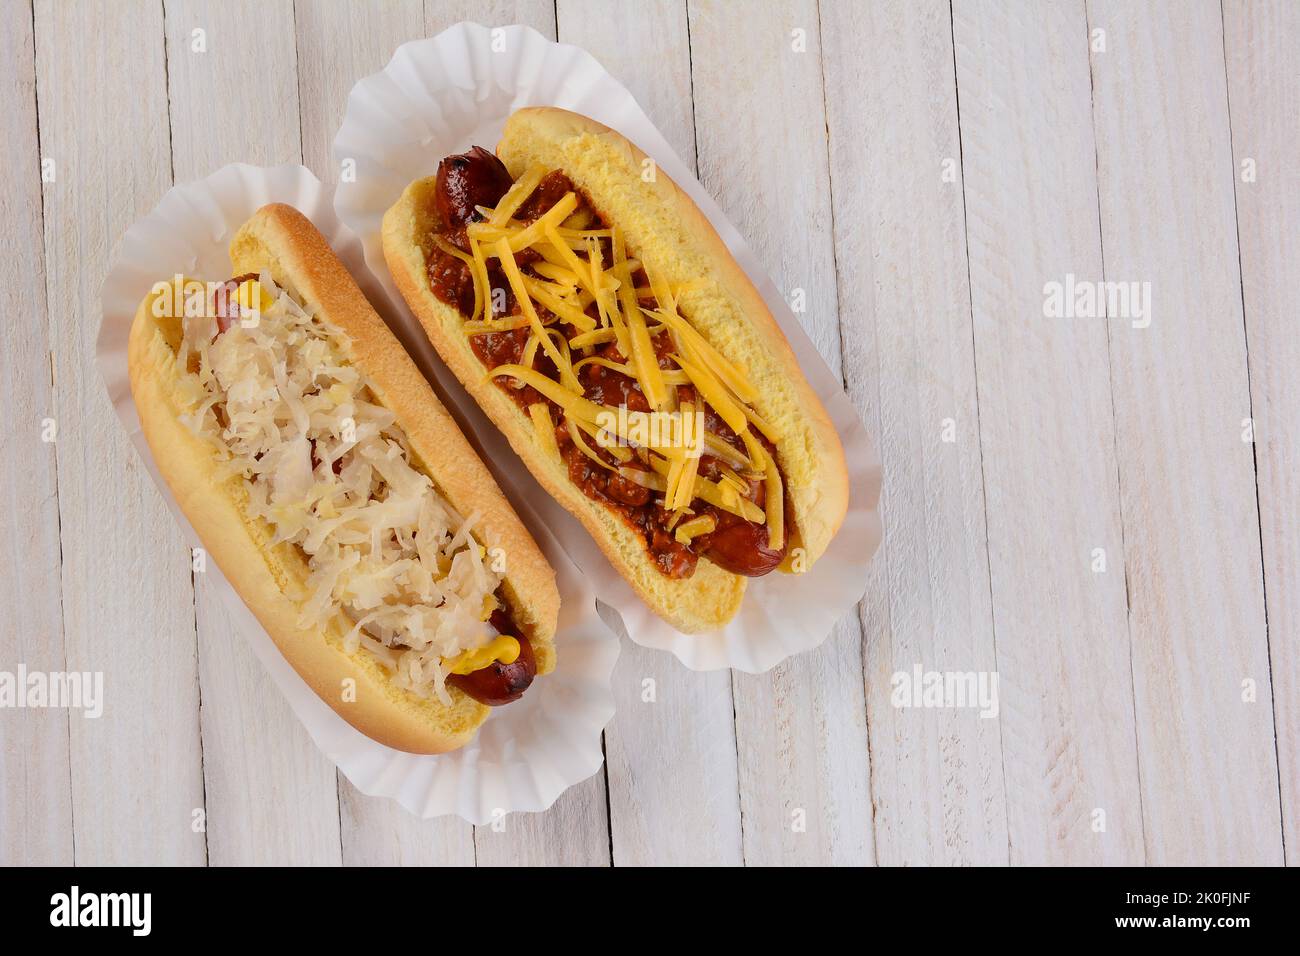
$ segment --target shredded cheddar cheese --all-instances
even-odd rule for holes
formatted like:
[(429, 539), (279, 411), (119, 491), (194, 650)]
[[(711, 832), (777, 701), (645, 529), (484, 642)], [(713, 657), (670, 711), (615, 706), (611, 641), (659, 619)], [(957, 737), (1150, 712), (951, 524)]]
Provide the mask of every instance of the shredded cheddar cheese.
[(716, 519), (711, 515), (703, 515), (676, 524), (673, 530), (676, 540), (683, 544), (689, 544), (692, 539), (698, 535), (712, 532), (716, 527)]
[[(717, 528), (713, 514), (696, 515), (691, 505), (697, 501), (767, 527), (769, 547), (780, 550), (785, 543), (785, 491), (777, 463), (770, 451), (775, 432), (753, 407), (762, 397), (743, 364), (727, 359), (680, 311), (681, 300), (701, 282), (669, 283), (655, 267), (630, 254), (620, 230), (602, 227), (572, 189), (536, 218), (514, 218), (547, 176), (545, 168), (528, 168), (494, 209), (480, 209), (485, 220), (468, 226), (469, 253), (447, 248), (470, 267), (475, 286), (475, 314), (464, 326), (468, 335), (529, 329), (519, 360), (489, 369), (487, 379), (506, 379), (512, 388), (531, 387), (546, 400), (527, 407), (539, 443), (552, 455), (559, 455), (552, 405), (561, 413), (560, 427), (584, 456), (599, 467), (651, 490), (671, 514), (666, 525), (682, 545)], [(676, 412), (685, 419), (709, 408), (727, 427), (723, 432), (678, 430), (674, 436), (646, 435), (627, 424), (633, 413), (589, 400), (578, 376), (602, 369), (632, 379), (652, 413)], [(517, 315), (493, 316), (487, 270), (495, 258), (518, 304)], [(544, 373), (533, 366), (542, 354), (555, 369)], [(596, 351), (614, 344), (622, 358)], [(701, 474), (701, 454), (711, 458), (707, 474)]]
[(512, 215), (535, 190), (547, 172), (543, 167), (536, 165), (527, 170), (513, 185), (500, 202), (489, 218), (489, 224), (499, 227), (509, 221)]
[(529, 408), (529, 413), (534, 425), (539, 444), (555, 457), (559, 458), (559, 452), (554, 433), (554, 425), (549, 408), (544, 402), (533, 403)]

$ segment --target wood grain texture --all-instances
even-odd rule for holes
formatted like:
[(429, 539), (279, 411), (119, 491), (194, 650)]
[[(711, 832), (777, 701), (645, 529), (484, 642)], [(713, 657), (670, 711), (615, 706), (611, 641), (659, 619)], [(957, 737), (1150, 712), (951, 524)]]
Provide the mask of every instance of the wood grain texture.
[(555, 22), (556, 11), (554, 0), (425, 0), (425, 34), (432, 36), (462, 21), (476, 22), (491, 28), (519, 24), (528, 25), (552, 40), (556, 37)]
[[(1084, 9), (1078, 4), (954, 2), (953, 21), (967, 236), (1000, 706), (1000, 724), (1012, 864), (1106, 864), (1144, 861), (1123, 569), (1124, 541), (1120, 521), (1105, 321), (1046, 317), (1044, 307), (1047, 282), (1100, 281), (1102, 271)], [(1106, 571), (1094, 571), (1095, 549), (1103, 549)]]
[(892, 705), (892, 675), (920, 666), (926, 671), (992, 672), (995, 666), (967, 263), (950, 12), (947, 1), (908, 4), (821, 5), (844, 374), (848, 390), (880, 448), (884, 471), (881, 507), (885, 536), (863, 604), (876, 852), (880, 864), (1005, 864), (1009, 859), (998, 720), (979, 716), (980, 708), (902, 709)]
[(44, 185), (46, 293), (58, 432), (58, 495), (62, 548), (62, 596), (67, 670), (104, 672), (105, 710), (100, 720), (73, 719), (69, 739), (76, 864), (202, 864), (205, 859), (205, 836), (191, 827), (194, 811), (203, 807), (195, 628), (188, 549), (110, 408), (93, 360), (100, 315), (100, 285), (119, 237), (170, 185), (166, 86), (161, 9), (157, 5), (38, 3), (34, 14), (41, 155), (56, 162), (56, 179)]
[[(683, 669), (671, 655), (638, 646), (621, 634), (621, 653), (613, 675), (617, 712), (605, 735), (614, 865), (738, 864), (742, 862), (740, 810), (731, 683), (729, 672), (695, 673)], [(632, 93), (687, 165), (695, 166), (695, 148), (686, 6), (681, 0), (658, 0), (624, 9), (616, 19), (603, 14), (608, 5), (588, 0), (562, 0), (557, 7), (560, 41), (581, 46), (596, 57)], [(642, 40), (629, 45), (629, 34)]]
[[(517, 864), (522, 865), (607, 865), (610, 861), (605, 772), (603, 767), (597, 774), (567, 791), (550, 811), (542, 814), (512, 814), (504, 819), (505, 832), (494, 831), (490, 825), (476, 828), (474, 838), (479, 865)], [(487, 3), (456, 0), (452, 2), (426, 2), (426, 33), (434, 35), (462, 20), (472, 20), (491, 27), (521, 23), (532, 27), (548, 38), (555, 39), (555, 9), (553, 3), (540, 0), (491, 0)]]
[[(833, 371), (840, 369), (840, 344), (817, 7), (812, 3), (747, 8), (742, 17), (727, 3), (692, 2), (688, 5), (700, 178), (756, 252), (760, 262), (788, 298), (803, 289), (807, 311), (799, 317)], [(817, 651), (795, 657), (763, 676), (733, 675), (745, 863), (751, 864), (864, 863), (873, 857), (860, 624), (849, 616)]]
[[(238, 634), (224, 602), (202, 575), (196, 575), (201, 685), (205, 696), (202, 718), (210, 861), (214, 864), (245, 863), (310, 864), (338, 863), (341, 858), (336, 771), (316, 747), (244, 639)], [(201, 178), (236, 160), (265, 166), (301, 161), (292, 0), (249, 3), (168, 2), (165, 6), (174, 170), (178, 183)], [(205, 31), (206, 52), (194, 49), (194, 30)]]
[(587, 780), (569, 789), (544, 813), (513, 813), (499, 817), (495, 824), (474, 827), (476, 863), (480, 866), (606, 866), (611, 864), (603, 769)]
[(1295, 331), (1295, 289), (1300, 286), (1300, 145), (1300, 89), (1295, 72), (1300, 50), (1300, 6), (1283, 0), (1269, 3), (1228, 2), (1224, 6), (1224, 36), (1235, 181), (1235, 200), (1255, 436), (1255, 457), (1273, 687), (1273, 704), (1287, 863), (1300, 862), (1300, 686), (1300, 504), (1300, 340)]
[(342, 861), (345, 866), (472, 866), (475, 862), (473, 827), (457, 817), (445, 817), (422, 821), (391, 799), (368, 797), (362, 794), (340, 772), (339, 781), (340, 824), (342, 844)]
[[(383, 68), (400, 44), (424, 36), (424, 5), (421, 0), (408, 0), (371, 5), (340, 4), (329, 0), (297, 0), (295, 7), (299, 101), (304, 162), (323, 181), (336, 182), (340, 174), (331, 157), (332, 141), (345, 113), (347, 96), (356, 81)], [(472, 865), (474, 861), (473, 830), (468, 823), (453, 817), (422, 821), (389, 800), (367, 798), (342, 775), (337, 773), (343, 862), (348, 865)]]
[[(1300, 459), (1300, 339), (1294, 333), (1300, 218), (1300, 7), (1281, 0), (1197, 0), (1172, 17), (1159, 3), (803, 0), (787, 5), (661, 0), (618, 7), (592, 0), (390, 0), (365, 6), (317, 0), (73, 4), (39, 0), (0, 8), (3, 116), (0, 277), (33, 314), (12, 328), (0, 353), (0, 391), (12, 426), (0, 433), (5, 573), (0, 593), (19, 612), (0, 640), (0, 669), (103, 671), (107, 705), (98, 721), (62, 710), (0, 710), (0, 864), (318, 863), (364, 865), (560, 865), (884, 863), (1279, 863), (1300, 840)], [(305, 162), (326, 182), (338, 179), (328, 152), (353, 82), (383, 66), (399, 44), (459, 22), (522, 23), (590, 50), (629, 88), (745, 236), (784, 293), (805, 292), (804, 325), (842, 378), (883, 454), (885, 536), (863, 604), (820, 648), (764, 675), (696, 674), (627, 640), (614, 675), (618, 714), (606, 733), (607, 766), (541, 814), (512, 814), (478, 829), (454, 818), (421, 822), (390, 801), (361, 796), (316, 750), (200, 575), (196, 596), (186, 545), (108, 407), (93, 359), (101, 282), (122, 233), (177, 182), (205, 176), (227, 162)], [(913, 667), (999, 674), (999, 719), (980, 720), (973, 709), (894, 709), (889, 678)], [(1151, 327), (1119, 318), (1047, 318), (1044, 285), (1074, 279), (1151, 282)], [(57, 443), (39, 440), (44, 418), (57, 420)], [(191, 51), (194, 28), (204, 28), (207, 54)]]
[(332, 142), (345, 112), (348, 94), (357, 81), (383, 68), (401, 44), (424, 36), (424, 5), (422, 0), (384, 0), (378, 3), (341, 4), (332, 0), (294, 0), (303, 163), (324, 182), (337, 182), (340, 175), (331, 158)]
[[(1108, 280), (1150, 282), (1152, 307), (1150, 327), (1110, 321), (1117, 441), (1129, 587), (1132, 658), (1148, 863), (1159, 865), (1281, 863), (1282, 851), (1253, 448), (1243, 437), (1243, 420), (1251, 417), (1220, 7), (1214, 2), (1187, 3), (1174, 18), (1155, 7), (1097, 2), (1088, 4), (1089, 28), (1106, 30), (1107, 48), (1091, 55), (1105, 274)], [(1256, 688), (1248, 700), (1244, 680)]]
[[(37, 136), (36, 82), (31, 4), (10, 3), (0, 8), (0, 60), (11, 65), (0, 77), (3, 131), (0, 137), (0, 179), (10, 187), (0, 192), (0, 220), (7, 225), (0, 237), (0, 286), (27, 305), (25, 319), (7, 328), (6, 347), (0, 350), (0, 403), (7, 411), (9, 425), (0, 435), (0, 545), (5, 574), (0, 577), (0, 602), (14, 614), (10, 626), (0, 633), (0, 671), (16, 674), (21, 664), (31, 671), (62, 672), (65, 661), (60, 586), (60, 547), (55, 443), (43, 440), (44, 421), (56, 418), (44, 276), (40, 149)], [(86, 719), (80, 713), (63, 709), (0, 710), (0, 865), (72, 865), (73, 853), (71, 774), (68, 745), (69, 721)]]

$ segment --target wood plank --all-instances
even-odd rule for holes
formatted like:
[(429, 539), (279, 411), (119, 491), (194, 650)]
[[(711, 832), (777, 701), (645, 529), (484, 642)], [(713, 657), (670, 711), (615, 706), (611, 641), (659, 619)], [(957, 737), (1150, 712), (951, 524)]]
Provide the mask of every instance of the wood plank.
[(542, 813), (515, 813), (504, 816), (495, 824), (475, 827), (474, 837), (477, 865), (482, 866), (537, 867), (542, 866), (601, 866), (610, 864), (610, 846), (604, 793), (605, 789), (603, 772), (598, 772), (594, 777), (567, 790), (550, 809)]
[[(0, 238), (0, 285), (29, 307), (27, 320), (11, 324), (0, 357), (0, 404), (7, 409), (11, 425), (0, 439), (0, 484), (4, 497), (0, 512), (0, 536), (6, 573), (0, 577), (0, 603), (15, 616), (0, 636), (0, 670), (16, 676), (20, 664), (32, 672), (58, 672), (65, 668), (63, 625), (59, 583), (61, 566), (55, 443), (43, 441), (43, 423), (55, 415), (45, 283), (40, 149), (37, 134), (35, 55), (31, 3), (9, 3), (0, 10), (0, 59), (11, 65), (0, 78), (0, 101), (6, 104), (0, 141), (0, 178), (11, 186), (0, 194), (0, 220), (7, 224)], [(68, 745), (69, 721), (86, 719), (81, 713), (62, 709), (7, 709), (0, 713), (0, 865), (71, 865), (73, 861), (72, 795)]]
[[(840, 342), (818, 19), (815, 3), (747, 8), (743, 16), (726, 3), (692, 2), (688, 6), (700, 179), (755, 250), (759, 261), (789, 298), (797, 287), (806, 294), (807, 310), (800, 318), (832, 369), (840, 369)], [(733, 675), (745, 863), (751, 864), (860, 863), (873, 859), (873, 847), (860, 622), (851, 616), (840, 623), (820, 649), (791, 659), (763, 676)]]
[[(478, 862), (482, 865), (510, 864), (529, 865), (566, 864), (604, 865), (609, 863), (609, 850), (604, 771), (567, 791), (550, 811), (540, 814), (512, 814), (505, 818), (505, 832), (494, 832), (490, 826), (476, 827), (474, 837)], [(555, 36), (555, 9), (551, 0), (492, 0), (485, 2), (456, 1), (425, 4), (425, 34), (432, 36), (460, 21), (470, 20), (492, 27), (521, 23), (532, 27), (553, 40)]]
[(1300, 49), (1300, 6), (1290, 2), (1248, 3), (1231, 0), (1223, 8), (1234, 168), (1237, 230), (1239, 238), (1253, 417), (1255, 421), (1255, 449), (1275, 721), (1287, 863), (1297, 863), (1300, 843), (1300, 543), (1294, 530), (1300, 525), (1300, 424), (1294, 412), (1300, 405), (1300, 337), (1295, 334), (1294, 288), (1300, 287), (1300, 187), (1294, 160), (1300, 153), (1300, 98), (1294, 69)]
[[(1018, 864), (1106, 864), (1144, 861), (1129, 655), (1123, 556), (1105, 321), (1046, 317), (1044, 286), (1073, 275), (1086, 282), (1102, 279), (1084, 8), (1080, 6), (957, 1), (952, 8), (983, 470), (1011, 863)], [(1104, 549), (1106, 571), (1093, 572), (1095, 549)]]
[(423, 0), (384, 0), (378, 3), (342, 4), (329, 0), (296, 0), (294, 8), (296, 24), (298, 77), (303, 161), (322, 181), (337, 182), (340, 175), (331, 158), (332, 143), (345, 112), (348, 95), (356, 82), (384, 67), (400, 44), (425, 36)]
[(924, 670), (991, 673), (995, 664), (967, 263), (950, 8), (945, 0), (921, 3), (821, 6), (838, 279), (846, 384), (871, 434), (879, 438), (884, 472), (881, 507), (885, 535), (864, 603), (868, 713), (876, 852), (882, 865), (965, 865), (1009, 862), (998, 720), (980, 716), (980, 708), (900, 709), (891, 704), (893, 674)]
[(553, 41), (556, 35), (556, 13), (554, 0), (425, 0), (425, 34), (433, 36), (462, 21), (476, 22), (490, 28), (518, 24), (528, 25)]
[[(638, 646), (625, 637), (613, 677), (617, 712), (605, 734), (613, 857), (615, 865), (736, 865), (742, 862), (740, 812), (730, 673), (698, 673), (687, 671), (669, 654)], [(678, 0), (657, 0), (622, 9), (618, 17), (607, 16), (607, 5), (591, 0), (561, 0), (557, 7), (560, 41), (584, 47), (630, 90), (688, 166), (694, 166), (695, 152), (686, 5)]]
[(473, 866), (475, 861), (473, 826), (456, 817), (442, 817), (423, 821), (392, 800), (365, 796), (344, 777), (338, 773), (342, 859), (345, 866)]
[[(326, 864), (341, 860), (336, 774), (330, 762), (318, 751), (232, 621), (215, 588), (199, 574), (197, 587), (200, 675), (204, 698), (202, 716), (210, 862), (214, 864)], [(232, 161), (269, 165), (301, 161), (293, 7), (292, 1), (219, 3), (167, 1), (165, 8), (175, 177), (180, 182), (201, 178)], [(194, 50), (194, 30), (205, 30), (206, 53)]]
[(200, 864), (205, 860), (205, 836), (191, 827), (194, 811), (204, 808), (194, 618), (188, 549), (115, 418), (93, 360), (100, 310), (100, 286), (114, 247), (127, 226), (149, 210), (170, 185), (167, 97), (161, 7), (126, 3), (70, 4), (39, 2), (35, 12), (37, 95), (42, 156), (56, 162), (56, 180), (44, 185), (46, 291), (58, 430), (58, 497), (63, 560), (62, 595), (67, 670), (103, 671), (105, 710), (100, 720), (73, 719), (69, 741), (77, 865)]
[[(299, 0), (295, 5), (299, 94), (304, 162), (321, 180), (337, 182), (339, 173), (330, 156), (333, 139), (344, 114), (348, 92), (357, 81), (383, 68), (399, 44), (424, 36), (424, 10), (422, 0), (405, 0), (374, 5), (341, 4), (327, 0)], [(350, 865), (472, 865), (474, 861), (473, 830), (469, 824), (452, 816), (423, 822), (392, 801), (365, 797), (343, 775), (338, 773), (343, 863)]]
[[(1096, 2), (1088, 5), (1088, 28), (1106, 30), (1107, 50), (1092, 55), (1098, 179), (1106, 279), (1151, 283), (1151, 323), (1113, 321), (1109, 323), (1132, 637), (1132, 657), (1148, 863), (1157, 864), (1274, 864), (1283, 860), (1253, 449), (1242, 437), (1243, 423), (1251, 414), (1234, 204), (1233, 172), (1220, 5), (1209, 1), (1183, 5), (1175, 18), (1158, 7)], [(1256, 683), (1255, 702), (1243, 702), (1245, 679)]]

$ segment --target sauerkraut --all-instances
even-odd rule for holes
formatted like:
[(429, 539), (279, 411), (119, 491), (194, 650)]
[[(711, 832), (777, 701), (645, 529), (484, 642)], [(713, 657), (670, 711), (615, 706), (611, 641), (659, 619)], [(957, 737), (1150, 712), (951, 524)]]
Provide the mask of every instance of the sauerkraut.
[(250, 516), (268, 521), (276, 540), (299, 547), (311, 571), (300, 621), (302, 627), (322, 627), (341, 611), (351, 622), (344, 649), (370, 654), (390, 670), (395, 684), (424, 697), (448, 698), (444, 684), (452, 657), (484, 646), (497, 632), (486, 620), (498, 605), (495, 594), (504, 576), (473, 534), (479, 515), (461, 516), (435, 489), (429, 478), (414, 467), (407, 437), (391, 412), (377, 403), (369, 381), (346, 360), (347, 336), (302, 306), (264, 274), (229, 294), (229, 303), (243, 302), (242, 313), (210, 293), (208, 315), (186, 318), (178, 360), (193, 407), (182, 417), (189, 428), (213, 444), (225, 470), (244, 479)]

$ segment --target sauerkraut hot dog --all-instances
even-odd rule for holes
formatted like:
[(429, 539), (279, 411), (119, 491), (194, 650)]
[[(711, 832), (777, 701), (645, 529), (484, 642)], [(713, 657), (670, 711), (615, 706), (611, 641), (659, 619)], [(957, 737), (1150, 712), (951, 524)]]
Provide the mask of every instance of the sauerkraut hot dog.
[(535, 675), (553, 669), (558, 596), (549, 565), (448, 413), (314, 226), (290, 206), (263, 207), (240, 229), (230, 247), (234, 278), (212, 283), (180, 278), (157, 284), (136, 313), (128, 349), (132, 391), (154, 459), (207, 550), (299, 674), (345, 719), (381, 743), (413, 753), (441, 753), (467, 743), (492, 706), (509, 703), (525, 692)]
[(394, 280), (440, 353), (547, 490), (584, 523), (606, 555), (654, 610), (682, 631), (702, 631), (725, 624), (737, 612), (748, 577), (808, 569), (820, 556), (845, 517), (848, 477), (839, 440), (766, 306), (699, 209), (630, 142), (590, 119), (556, 109), (520, 109), (508, 120), (496, 155), (480, 147), (442, 160), (435, 175), (412, 183), (384, 218), (383, 247)]

